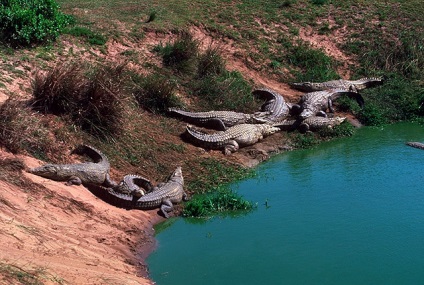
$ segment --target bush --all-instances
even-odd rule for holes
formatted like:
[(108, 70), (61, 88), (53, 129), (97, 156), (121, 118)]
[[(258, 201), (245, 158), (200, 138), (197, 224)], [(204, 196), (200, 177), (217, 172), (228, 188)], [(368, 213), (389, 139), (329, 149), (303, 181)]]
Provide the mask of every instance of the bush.
[(189, 74), (195, 71), (196, 65), (196, 61), (199, 51), (199, 44), (193, 37), (189, 32), (184, 31), (179, 33), (178, 38), (172, 43), (167, 43), (164, 47), (160, 46), (155, 49), (157, 51), (162, 55), (164, 65), (172, 68), (180, 72)]
[(255, 205), (251, 202), (245, 200), (235, 192), (227, 188), (221, 188), (212, 194), (205, 195), (201, 196), (197, 196), (191, 200), (186, 203), (183, 212), (183, 216), (188, 217), (209, 217), (216, 214), (220, 213), (224, 213), (232, 211), (249, 211), (254, 209)]
[(166, 77), (162, 75), (157, 73), (152, 74), (144, 77), (138, 78), (134, 78), (135, 82), (135, 86), (133, 92), (136, 99), (140, 106), (154, 113), (165, 113), (169, 107), (174, 107), (183, 105), (175, 94), (176, 86), (175, 82), (171, 81)]
[(26, 150), (33, 154), (40, 153), (46, 153), (49, 149), (51, 145), (51, 141), (48, 135), (48, 132), (39, 119), (21, 102), (8, 98), (0, 107), (0, 145), (6, 148), (13, 153), (18, 153), (24, 150)]
[(239, 72), (235, 71), (231, 72), (226, 71), (219, 75), (212, 75), (206, 76), (199, 80), (192, 82), (192, 87), (194, 90), (194, 95), (200, 100), (199, 104), (206, 107), (210, 110), (231, 110), (245, 112), (256, 110), (255, 99), (251, 93), (252, 89), (250, 85)]
[(0, 8), (0, 38), (4, 41), (17, 46), (26, 46), (35, 43), (40, 43), (55, 40), (63, 30), (65, 26), (71, 22), (72, 18), (59, 12), (59, 7), (54, 0), (34, 0), (30, 1), (22, 0), (2, 0)]
[(198, 58), (198, 66), (197, 71), (198, 75), (200, 78), (211, 75), (219, 75), (225, 72), (225, 64), (219, 52), (219, 47), (214, 47), (210, 46), (205, 52), (200, 54)]
[(69, 28), (64, 30), (64, 33), (79, 37), (82, 37), (86, 39), (90, 44), (97, 45), (104, 45), (107, 41), (107, 39), (102, 35), (98, 33), (96, 33), (85, 27), (75, 26), (76, 27)]
[(57, 66), (52, 70), (46, 74), (37, 73), (33, 82), (33, 98), (32, 105), (35, 110), (45, 113), (49, 113), (68, 118), (83, 130), (90, 134), (103, 139), (119, 134), (122, 129), (122, 125), (121, 121), (123, 114), (123, 110), (120, 100), (119, 94), (123, 76), (124, 65), (112, 66), (104, 66), (100, 67), (96, 66), (77, 64), (62, 64)]

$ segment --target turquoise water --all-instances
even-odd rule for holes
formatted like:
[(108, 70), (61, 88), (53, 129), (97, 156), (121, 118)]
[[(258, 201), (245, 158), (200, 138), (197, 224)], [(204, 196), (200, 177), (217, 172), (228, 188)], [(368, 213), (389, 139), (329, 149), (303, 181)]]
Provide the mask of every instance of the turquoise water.
[[(258, 203), (258, 209), (239, 218), (215, 218), (202, 223), (184, 219), (176, 219), (157, 234), (159, 248), (147, 259), (151, 277), (158, 285), (173, 284), (327, 284), (424, 284), (424, 151), (405, 146), (404, 141), (424, 141), (424, 127), (413, 124), (399, 124), (382, 128), (361, 128), (354, 137), (325, 143), (314, 149), (289, 152), (276, 157), (258, 168), (256, 177), (236, 184), (233, 188), (247, 199)], [(268, 201), (268, 208), (263, 204)]]

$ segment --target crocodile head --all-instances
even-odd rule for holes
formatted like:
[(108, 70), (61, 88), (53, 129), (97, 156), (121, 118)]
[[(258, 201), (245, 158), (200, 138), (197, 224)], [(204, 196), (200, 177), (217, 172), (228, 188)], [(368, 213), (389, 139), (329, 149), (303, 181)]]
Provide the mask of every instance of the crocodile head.
[(57, 178), (59, 175), (60, 170), (58, 166), (59, 165), (48, 164), (38, 167), (29, 169), (29, 172), (36, 175), (47, 178), (52, 179)]
[(315, 88), (316, 83), (307, 82), (303, 82), (301, 83), (289, 83), (290, 87), (301, 91), (305, 91), (307, 92), (311, 90), (314, 90)]
[(264, 127), (263, 130), (262, 134), (265, 136), (267, 136), (275, 133), (281, 130), (279, 127), (273, 125), (269, 125), (265, 124), (266, 125), (260, 125)]
[(305, 109), (299, 114), (299, 118), (303, 120), (304, 119), (305, 119), (314, 115), (314, 113), (309, 109)]
[(184, 183), (182, 171), (182, 167), (177, 167), (176, 169), (171, 175), (169, 179), (169, 181), (171, 181), (178, 182), (182, 184)]

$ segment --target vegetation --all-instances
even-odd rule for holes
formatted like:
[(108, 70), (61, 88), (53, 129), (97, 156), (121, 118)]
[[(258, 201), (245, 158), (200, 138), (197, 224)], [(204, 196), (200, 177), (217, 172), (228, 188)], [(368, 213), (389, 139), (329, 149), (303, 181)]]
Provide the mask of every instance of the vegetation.
[(102, 139), (116, 136), (121, 132), (123, 112), (122, 101), (125, 98), (120, 98), (120, 85), (123, 81), (123, 65), (111, 66), (98, 66), (84, 65), (80, 63), (66, 64), (60, 64), (46, 74), (37, 73), (33, 85), (33, 100), (32, 105), (34, 109), (46, 114), (50, 113), (56, 115), (61, 116), (71, 121), (83, 130), (90, 134)]
[(199, 196), (194, 197), (193, 199), (186, 203), (185, 208), (184, 206), (183, 216), (188, 217), (209, 217), (218, 213), (223, 214), (230, 212), (238, 212), (242, 211), (244, 212), (249, 211), (255, 208), (255, 204), (251, 202), (244, 200), (241, 196), (237, 194), (233, 191), (224, 187), (219, 188), (211, 194)]
[[(74, 142), (70, 137), (90, 142), (105, 151), (118, 171), (139, 171), (158, 180), (178, 163), (183, 164), (187, 179), (187, 189), (192, 193), (207, 193), (216, 191), (218, 185), (250, 175), (247, 171), (220, 160), (188, 156), (195, 150), (176, 141), (167, 141), (181, 134), (185, 127), (177, 121), (162, 116), (168, 107), (186, 105), (192, 110), (226, 109), (247, 112), (257, 111), (259, 106), (251, 94), (253, 83), (245, 79), (243, 73), (227, 70), (221, 52), (231, 46), (231, 54), (240, 64), (264, 77), (278, 80), (282, 83), (294, 81), (320, 81), (340, 78), (341, 71), (354, 77), (387, 75), (389, 80), (383, 86), (363, 91), (365, 108), (361, 109), (349, 98), (341, 98), (336, 101), (338, 110), (351, 112), (365, 124), (375, 125), (402, 120), (413, 120), (424, 115), (423, 71), (423, 7), (419, 0), (403, 1), (341, 1), (303, 0), (269, 1), (265, 0), (232, 2), (215, 0), (201, 1), (141, 1), (137, 2), (119, 1), (58, 0), (64, 12), (75, 15), (75, 23), (66, 30), (65, 40), (77, 37), (85, 40), (69, 48), (60, 42), (40, 48), (17, 51), (10, 48), (0, 48), (2, 69), (10, 76), (0, 75), (0, 88), (5, 89), (16, 78), (24, 78), (35, 65), (39, 70), (34, 80), (32, 107), (41, 114), (36, 114), (23, 103), (6, 102), (0, 109), (0, 144), (14, 152), (28, 151), (34, 155), (53, 151), (45, 140), (58, 140), (67, 147)], [(59, 11), (52, 1), (43, 1), (44, 5), (50, 5), (58, 25), (44, 38), (30, 35), (33, 28), (15, 34), (24, 35), (19, 41), (6, 33), (12, 29), (1, 29), (2, 40), (17, 45), (48, 42), (56, 38), (70, 19)], [(325, 130), (315, 134), (301, 134), (294, 132), (288, 135), (297, 147), (306, 147), (333, 137), (349, 135), (354, 131), (350, 125), (343, 124), (331, 130)], [(333, 39), (342, 53), (349, 57), (341, 63), (304, 39), (309, 31)], [(154, 47), (156, 54), (141, 54), (137, 47), (150, 32), (168, 39)], [(216, 40), (206, 48), (200, 37), (191, 31), (192, 26)], [(125, 49), (113, 55), (108, 54), (106, 42), (109, 38)], [(41, 0), (30, 1), (10, 0), (2, 2), (21, 11), (26, 7), (18, 3), (41, 3)], [(74, 64), (65, 63), (49, 69), (64, 58), (74, 61), (80, 54), (84, 59)], [(108, 60), (122, 60), (121, 54), (129, 64), (113, 65)], [(9, 6), (0, 9), (2, 22)], [(15, 16), (12, 21), (24, 22)], [(43, 25), (37, 28), (41, 35)]]
[(67, 25), (72, 21), (71, 17), (59, 12), (59, 7), (54, 0), (34, 0), (30, 1), (18, 0), (2, 0), (0, 8), (0, 39), (15, 46), (24, 46), (51, 41), (56, 39)]
[(32, 111), (21, 102), (13, 99), (9, 99), (0, 106), (0, 145), (6, 148), (13, 153), (19, 153), (26, 150), (33, 154), (43, 153), (47, 153), (51, 151), (52, 147), (48, 137), (48, 129), (43, 126), (41, 119), (34, 115)]

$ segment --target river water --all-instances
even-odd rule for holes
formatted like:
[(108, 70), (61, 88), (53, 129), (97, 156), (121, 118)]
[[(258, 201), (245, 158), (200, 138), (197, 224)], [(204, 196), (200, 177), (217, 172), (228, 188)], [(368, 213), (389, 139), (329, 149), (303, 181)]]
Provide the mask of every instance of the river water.
[(340, 139), (325, 143), (313, 149), (293, 151), (279, 155), (258, 167), (256, 177), (234, 184), (233, 188), (246, 199), (258, 203), (257, 210), (236, 218), (218, 217), (205, 221), (178, 218), (170, 221), (158, 227), (158, 249), (150, 255), (147, 261), (152, 279), (159, 285), (198, 284), (315, 284), (386, 284), (424, 284), (424, 151), (406, 146), (405, 141), (424, 141), (424, 128), (418, 124), (403, 123), (381, 128), (361, 128), (353, 137)]

